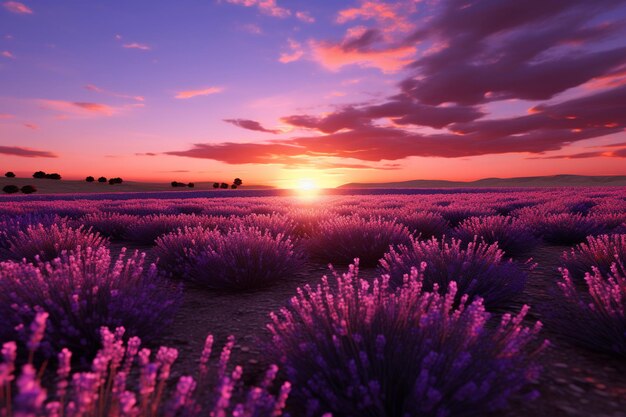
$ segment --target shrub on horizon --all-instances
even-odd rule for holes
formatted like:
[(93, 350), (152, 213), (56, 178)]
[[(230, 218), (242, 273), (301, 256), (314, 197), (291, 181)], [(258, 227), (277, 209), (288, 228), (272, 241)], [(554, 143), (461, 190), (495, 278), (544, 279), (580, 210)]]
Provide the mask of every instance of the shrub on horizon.
[(488, 244), (474, 240), (466, 245), (454, 238), (449, 242), (444, 238), (440, 241), (435, 238), (425, 241), (412, 240), (410, 244), (394, 247), (379, 261), (382, 273), (390, 275), (390, 283), (395, 286), (402, 286), (404, 275), (410, 273), (411, 269), (425, 263), (426, 267), (423, 273), (423, 285), (428, 292), (436, 287), (446, 288), (450, 282), (455, 281), (460, 294), (467, 294), (471, 300), (477, 297), (483, 298), (486, 308), (491, 309), (505, 306), (523, 291), (528, 276), (511, 261), (504, 261), (504, 254), (497, 244)]
[(97, 181), (100, 183), (105, 183), (107, 182), (107, 178), (102, 176), (100, 177), (99, 177)]
[(182, 289), (169, 283), (159, 275), (156, 266), (144, 267), (145, 255), (137, 252), (127, 257), (124, 248), (117, 259), (112, 258), (108, 249), (100, 248), (82, 248), (78, 251), (65, 252), (50, 262), (31, 264), (23, 262), (0, 262), (0, 316), (4, 318), (0, 324), (0, 341), (19, 340), (26, 343), (29, 339), (26, 330), (19, 324), (31, 322), (39, 311), (46, 311), (49, 315), (49, 322), (42, 344), (47, 355), (58, 352), (67, 347), (82, 356), (89, 356), (97, 351), (100, 326), (112, 327), (124, 326), (129, 334), (150, 339), (160, 334), (165, 326), (171, 322), (182, 296)]
[(561, 262), (564, 268), (568, 270), (571, 277), (578, 282), (582, 281), (585, 277), (585, 273), (591, 273), (594, 266), (602, 276), (609, 273), (613, 263), (622, 261), (626, 261), (626, 234), (613, 234), (611, 235), (601, 235), (596, 237), (592, 236), (587, 237), (586, 242), (580, 244), (570, 250), (569, 252), (565, 251), (561, 258)]
[(86, 182), (89, 182), (90, 183), (95, 181), (95, 178), (92, 176), (87, 176), (86, 178)]
[(548, 311), (549, 322), (555, 331), (566, 337), (570, 342), (590, 349), (616, 355), (626, 359), (626, 270), (622, 263), (613, 263), (608, 274), (604, 275), (596, 267), (592, 267), (592, 273), (586, 273), (585, 278), (587, 289), (583, 290), (573, 283), (572, 277), (567, 269), (561, 269), (562, 279), (558, 284), (562, 297), (555, 297), (557, 305), (551, 305)]
[(21, 187), (20, 191), (25, 194), (31, 194), (37, 191), (37, 188), (31, 185), (25, 185)]
[(46, 173), (45, 178), (50, 179), (57, 180), (61, 180), (61, 175), (57, 173), (50, 173), (52, 174), (47, 174)]
[(20, 189), (18, 186), (14, 185), (5, 185), (3, 188), (3, 192), (7, 193), (8, 194), (12, 194), (16, 193), (20, 191)]
[(36, 171), (32, 176), (33, 178), (40, 179), (46, 178), (46, 173), (43, 171)]
[[(350, 271), (341, 277), (335, 274), (336, 286), (331, 286), (325, 276), (316, 289), (306, 285), (278, 314), (272, 313), (268, 328), (273, 338), (268, 353), (283, 364), (287, 379), (293, 383), (292, 393), (296, 415), (319, 416), (325, 413), (340, 416), (403, 417), (473, 416), (483, 415), (506, 407), (510, 397), (523, 393), (529, 383), (537, 378), (540, 370), (536, 358), (546, 343), (536, 339), (542, 324), (538, 322), (532, 327), (524, 327), (522, 322), (528, 310), (525, 305), (518, 315), (505, 314), (496, 329), (486, 325), (491, 316), (485, 311), (481, 298), (468, 303), (468, 296), (458, 297), (455, 282), (450, 283), (445, 294), (439, 291), (424, 292), (420, 271), (413, 268), (401, 287), (392, 290), (385, 275), (371, 282), (358, 279), (358, 267), (351, 266)], [(453, 307), (457, 299), (461, 300), (458, 307)], [(532, 398), (536, 393), (531, 391), (527, 397)]]
[(539, 241), (528, 228), (526, 224), (515, 218), (508, 216), (501, 216), (476, 217), (472, 217), (461, 222), (454, 230), (454, 236), (464, 242), (471, 242), (476, 236), (481, 240), (489, 244), (497, 243), (499, 248), (503, 250), (508, 256), (518, 257), (526, 254), (538, 245)]
[(5, 177), (10, 178), (15, 178), (16, 176), (14, 172), (10, 171), (9, 171), (5, 173)]
[(389, 249), (391, 245), (409, 244), (411, 240), (411, 235), (406, 227), (393, 221), (379, 219), (367, 219), (357, 216), (341, 216), (322, 221), (306, 243), (307, 249), (312, 257), (328, 263), (348, 265), (357, 254), (363, 266), (375, 266), (378, 261)]
[[(64, 348), (57, 356), (58, 363), (54, 385), (48, 375), (41, 377), (45, 369), (36, 370), (32, 362), (19, 366), (15, 361), (19, 349), (14, 342), (7, 342), (2, 347), (3, 359), (0, 363), (0, 394), (0, 415), (31, 416), (88, 416), (111, 417), (118, 416), (131, 417), (182, 416), (193, 417), (208, 416), (277, 417), (282, 415), (291, 387), (289, 382), (282, 383), (277, 395), (271, 393), (278, 370), (277, 365), (270, 365), (259, 385), (243, 389), (243, 367), (236, 365), (230, 373), (230, 356), (235, 343), (234, 337), (230, 335), (220, 354), (217, 364), (210, 363), (210, 356), (213, 349), (213, 335), (208, 335), (194, 376), (182, 375), (174, 385), (172, 370), (179, 355), (178, 349), (161, 346), (153, 353), (150, 349), (142, 347), (140, 338), (131, 336), (125, 344), (123, 339), (128, 333), (124, 327), (118, 327), (113, 331), (103, 326), (100, 331), (101, 346), (91, 364), (90, 371), (72, 373), (72, 351)], [(37, 336), (46, 329), (47, 313), (38, 314), (30, 327), (34, 329), (31, 336), (33, 342), (29, 354), (37, 349)]]
[(207, 245), (203, 247), (191, 248), (185, 253), (188, 263), (184, 269), (183, 278), (207, 288), (222, 290), (245, 290), (265, 287), (290, 277), (302, 262), (302, 254), (295, 249), (291, 240), (279, 234), (275, 236), (268, 232), (262, 232), (257, 228), (243, 228), (231, 229), (226, 234), (222, 234), (215, 237), (211, 236)]
[(35, 224), (27, 226), (25, 230), (19, 230), (14, 236), (9, 238), (8, 247), (7, 251), (10, 257), (18, 261), (24, 259), (31, 262), (36, 260), (37, 256), (42, 261), (49, 261), (61, 255), (63, 251), (73, 251), (80, 247), (84, 249), (89, 247), (94, 249), (108, 246), (108, 242), (100, 234), (89, 229), (85, 229), (81, 226), (77, 228), (72, 228), (64, 222), (63, 223), (46, 226), (42, 224)]

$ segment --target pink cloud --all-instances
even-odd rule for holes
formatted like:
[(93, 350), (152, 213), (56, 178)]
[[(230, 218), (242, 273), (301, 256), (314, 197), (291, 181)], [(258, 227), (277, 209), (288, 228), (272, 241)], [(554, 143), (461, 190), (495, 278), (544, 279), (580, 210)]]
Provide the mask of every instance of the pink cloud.
[(239, 26), (240, 29), (248, 33), (255, 35), (259, 35), (263, 33), (263, 31), (259, 25), (251, 23), (247, 24), (246, 24)]
[(3, 3), (4, 8), (9, 11), (13, 13), (20, 14), (31, 14), (34, 12), (29, 7), (22, 3), (15, 1), (7, 1)]
[(58, 158), (58, 156), (52, 152), (46, 151), (37, 150), (29, 148), (16, 146), (0, 146), (0, 154), (22, 157), (33, 158), (41, 157), (42, 158)]
[(399, 71), (411, 62), (416, 50), (415, 46), (401, 46), (380, 50), (370, 49), (366, 50), (354, 49), (346, 49), (340, 44), (312, 41), (311, 45), (314, 59), (329, 70), (336, 71), (346, 66), (353, 65), (372, 68), (377, 68), (384, 72), (390, 73)]
[(16, 117), (12, 114), (4, 113), (0, 113), (0, 120), (14, 119), (12, 118)]
[(54, 100), (40, 99), (35, 101), (42, 107), (46, 109), (61, 113), (60, 118), (63, 119), (73, 117), (113, 116), (123, 109), (113, 107), (105, 104), (92, 102), (75, 102), (59, 100)]
[(208, 87), (208, 88), (193, 90), (187, 90), (178, 92), (175, 96), (175, 98), (180, 99), (187, 99), (199, 96), (203, 96), (215, 94), (223, 91), (223, 87)]
[(408, 31), (413, 29), (414, 25), (409, 19), (410, 13), (414, 11), (414, 6), (409, 2), (401, 2), (387, 3), (380, 1), (365, 0), (360, 2), (360, 6), (341, 10), (338, 14), (336, 21), (341, 24), (357, 20), (375, 20), (383, 27), (385, 31)]
[(626, 147), (611, 151), (607, 151), (585, 152), (572, 154), (556, 155), (543, 157), (539, 157), (527, 158), (530, 159), (577, 159), (600, 158), (598, 157), (607, 158), (626, 158)]
[(24, 123), (23, 126), (30, 129), (34, 130), (38, 130), (39, 128), (39, 126), (33, 123)]
[(276, 0), (226, 0), (227, 3), (238, 5), (246, 7), (257, 7), (261, 13), (274, 17), (283, 18), (290, 16), (292, 14), (290, 10), (281, 7), (277, 5)]
[(107, 115), (111, 115), (115, 112), (113, 108), (107, 105), (98, 103), (88, 102), (74, 102), (70, 104), (89, 112), (102, 114)]
[(306, 23), (313, 23), (315, 22), (315, 18), (308, 12), (303, 11), (299, 11), (295, 13), (297, 19)]
[(132, 43), (127, 43), (122, 45), (123, 48), (130, 49), (135, 49), (142, 50), (146, 51), (151, 50), (151, 47), (145, 44), (134, 42)]
[(88, 84), (84, 86), (86, 90), (110, 96), (115, 97), (133, 100), (135, 101), (142, 102), (145, 100), (143, 96), (136, 96), (110, 91), (104, 89), (92, 84)]
[(269, 129), (265, 128), (258, 122), (253, 120), (243, 119), (224, 119), (225, 122), (229, 123), (242, 128), (249, 130), (275, 134), (281, 133), (281, 131), (276, 129)]
[(196, 144), (190, 149), (183, 151), (175, 151), (165, 152), (165, 154), (170, 155), (204, 159), (211, 159), (233, 164), (259, 163), (264, 164), (279, 164), (283, 163), (286, 157), (290, 157), (302, 155), (306, 154), (306, 149), (296, 145), (277, 143), (240, 143), (226, 142), (215, 144)]
[(304, 55), (304, 51), (300, 43), (292, 39), (288, 39), (288, 44), (290, 51), (282, 53), (281, 54), (278, 60), (282, 63), (288, 63), (296, 61), (300, 59)]
[(6, 58), (11, 59), (15, 59), (15, 58), (14, 54), (9, 51), (5, 51), (7, 50), (3, 51), (2, 52), (0, 55)]

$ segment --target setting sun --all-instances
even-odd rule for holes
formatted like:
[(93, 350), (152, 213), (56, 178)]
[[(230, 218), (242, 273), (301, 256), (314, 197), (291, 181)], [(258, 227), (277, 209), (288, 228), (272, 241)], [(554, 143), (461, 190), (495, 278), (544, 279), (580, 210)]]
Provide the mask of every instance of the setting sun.
[(314, 180), (310, 179), (303, 179), (299, 180), (296, 186), (297, 189), (303, 191), (310, 191), (315, 190), (319, 188)]

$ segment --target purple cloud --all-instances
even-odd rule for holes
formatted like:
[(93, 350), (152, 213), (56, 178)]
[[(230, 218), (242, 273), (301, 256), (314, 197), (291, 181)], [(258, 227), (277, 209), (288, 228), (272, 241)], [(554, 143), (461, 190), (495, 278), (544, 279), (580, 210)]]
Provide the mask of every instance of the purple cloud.
[(13, 156), (33, 158), (58, 158), (58, 156), (51, 152), (16, 146), (0, 146), (0, 154), (3, 154)]
[(256, 131), (275, 134), (281, 133), (281, 131), (276, 129), (269, 129), (265, 128), (258, 122), (253, 120), (243, 119), (223, 119), (223, 121), (248, 130)]

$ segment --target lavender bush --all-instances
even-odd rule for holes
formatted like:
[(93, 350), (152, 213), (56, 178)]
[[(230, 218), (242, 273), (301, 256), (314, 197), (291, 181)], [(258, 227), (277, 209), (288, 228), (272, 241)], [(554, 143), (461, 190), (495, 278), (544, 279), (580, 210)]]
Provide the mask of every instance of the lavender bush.
[[(14, 342), (6, 342), (2, 348), (3, 359), (0, 365), (0, 416), (33, 416), (57, 417), (64, 415), (70, 416), (125, 417), (224, 416), (277, 417), (282, 415), (291, 387), (289, 382), (284, 382), (276, 396), (270, 392), (279, 368), (272, 364), (259, 385), (245, 390), (241, 388), (243, 368), (236, 365), (232, 371), (228, 371), (231, 352), (236, 340), (231, 336), (221, 352), (219, 362), (213, 367), (209, 362), (213, 341), (212, 335), (207, 337), (195, 376), (184, 375), (180, 377), (172, 390), (167, 390), (172, 384), (172, 368), (180, 353), (175, 349), (162, 346), (154, 353), (149, 349), (141, 347), (141, 339), (131, 336), (125, 345), (122, 339), (127, 330), (119, 326), (113, 333), (104, 327), (100, 329), (102, 346), (87, 372), (72, 373), (71, 364), (72, 352), (66, 348), (59, 352), (55, 384), (44, 389), (40, 371), (36, 370), (31, 360), (19, 369), (15, 362), (17, 347)], [(39, 334), (45, 329), (47, 313), (39, 313), (35, 320), (29, 348), (31, 355), (37, 347)]]
[(116, 239), (122, 239), (132, 225), (139, 220), (139, 217), (131, 215), (106, 212), (95, 213), (89, 214), (81, 218), (78, 222), (83, 224), (85, 227), (90, 228), (104, 236), (110, 237)]
[(538, 245), (539, 241), (529, 229), (527, 225), (517, 219), (507, 216), (489, 216), (485, 217), (472, 217), (465, 220), (455, 228), (454, 235), (463, 242), (471, 242), (476, 237), (489, 244), (497, 243), (499, 248), (503, 250), (509, 256), (522, 256), (526, 254)]
[(56, 223), (63, 224), (67, 221), (53, 214), (48, 214), (28, 213), (30, 214), (12, 215), (5, 215), (0, 217), (0, 254), (10, 247), (10, 242), (20, 231), (24, 231), (30, 226), (41, 224), (45, 227), (48, 227)]
[(191, 263), (190, 256), (195, 254), (207, 248), (215, 246), (220, 237), (220, 233), (215, 230), (208, 230), (200, 226), (195, 227), (185, 227), (174, 232), (163, 235), (156, 239), (154, 251), (158, 259), (158, 264), (161, 269), (174, 276), (183, 277), (185, 270)]
[(58, 257), (65, 251), (74, 251), (80, 248), (90, 248), (95, 249), (108, 246), (106, 239), (96, 232), (92, 232), (91, 229), (85, 229), (81, 226), (77, 228), (72, 228), (65, 223), (53, 224), (45, 227), (42, 223), (34, 225), (30, 225), (24, 230), (19, 230), (15, 234), (9, 241), (7, 252), (12, 259), (19, 260), (25, 259), (29, 261), (34, 261), (38, 258), (41, 261), (48, 261)]
[(239, 219), (235, 220), (234, 223), (245, 228), (253, 227), (263, 231), (267, 230), (270, 233), (275, 236), (279, 234), (290, 237), (294, 235), (296, 225), (292, 219), (284, 215), (273, 213), (269, 214), (251, 214)]
[(405, 244), (410, 242), (410, 233), (406, 227), (395, 222), (378, 219), (367, 219), (356, 216), (337, 217), (321, 222), (317, 230), (306, 244), (311, 257), (327, 262), (342, 264), (349, 264), (356, 254), (361, 260), (363, 266), (373, 266), (389, 249), (391, 245)]
[(31, 321), (40, 310), (49, 313), (49, 321), (42, 347), (43, 352), (49, 355), (66, 347), (81, 355), (94, 354), (99, 342), (99, 327), (104, 326), (111, 327), (124, 326), (131, 334), (149, 339), (159, 334), (165, 326), (169, 324), (182, 296), (181, 288), (170, 284), (160, 277), (155, 266), (145, 267), (145, 254), (136, 253), (127, 257), (124, 249), (117, 259), (113, 259), (105, 247), (62, 253), (60, 257), (50, 262), (34, 264), (10, 262), (0, 263), (0, 331), (0, 341), (15, 340), (27, 341), (26, 330), (19, 324)]
[(409, 245), (401, 245), (396, 248), (392, 248), (380, 261), (381, 272), (390, 275), (392, 285), (401, 286), (403, 282), (403, 275), (410, 273), (411, 268), (425, 263), (426, 267), (423, 274), (424, 286), (429, 291), (438, 286), (445, 289), (451, 281), (455, 281), (460, 294), (467, 294), (470, 298), (481, 297), (488, 309), (504, 306), (523, 291), (528, 276), (511, 261), (505, 261), (503, 252), (499, 249), (497, 244), (478, 243), (475, 239), (465, 247), (460, 240), (453, 239), (449, 242), (433, 238), (427, 241), (418, 241), (413, 239)]
[(272, 335), (271, 353), (282, 362), (288, 378), (293, 384), (293, 394), (298, 401), (292, 403), (299, 415), (319, 416), (328, 411), (336, 416), (374, 416), (378, 417), (431, 416), (470, 416), (481, 415), (506, 407), (509, 398), (523, 390), (530, 380), (537, 378), (539, 370), (534, 360), (543, 345), (536, 337), (541, 327), (539, 321), (531, 329), (521, 324), (528, 309), (526, 305), (517, 316), (504, 315), (498, 327), (492, 328), (485, 326), (490, 317), (479, 298), (467, 304), (468, 297), (464, 295), (458, 308), (453, 307), (457, 294), (456, 284), (451, 281), (445, 294), (423, 291), (423, 275), (414, 268), (401, 286), (393, 292), (385, 276), (370, 283), (358, 279), (358, 268), (352, 266), (349, 273), (335, 277), (337, 285), (332, 289), (326, 276), (316, 289), (306, 286), (277, 314), (272, 313), (268, 328)]
[(570, 245), (583, 242), (587, 236), (600, 234), (604, 232), (604, 226), (591, 217), (586, 217), (580, 214), (561, 213), (555, 214), (540, 215), (530, 221), (529, 227), (534, 227), (538, 235), (542, 237), (547, 243), (558, 245)]
[(200, 218), (192, 215), (187, 215), (181, 214), (177, 215), (171, 214), (157, 214), (149, 216), (141, 217), (133, 224), (130, 226), (123, 239), (142, 245), (153, 245), (156, 238), (167, 233), (172, 232), (182, 227), (199, 225), (201, 222)]
[(423, 239), (429, 239), (432, 237), (442, 237), (449, 229), (449, 223), (439, 213), (425, 212), (413, 212), (411, 213), (403, 213), (397, 216), (397, 221), (407, 227), (415, 236), (419, 236)]
[(477, 205), (456, 203), (455, 205), (446, 206), (441, 208), (439, 212), (445, 220), (446, 219), (452, 227), (455, 227), (467, 218), (474, 217), (487, 216), (496, 214), (494, 210), (486, 208), (483, 208)]
[(557, 305), (551, 305), (548, 311), (550, 319), (549, 324), (552, 324), (554, 330), (560, 333), (574, 343), (593, 350), (605, 352), (626, 358), (626, 270), (622, 263), (615, 263), (611, 266), (609, 274), (604, 275), (595, 266), (592, 273), (585, 274), (586, 292), (575, 285), (568, 270), (562, 269), (562, 279), (558, 284), (563, 297), (556, 297)]
[(207, 246), (189, 249), (183, 253), (189, 261), (184, 270), (183, 278), (212, 289), (237, 290), (263, 287), (289, 277), (296, 268), (300, 266), (302, 258), (300, 252), (295, 249), (291, 240), (279, 234), (274, 236), (267, 231), (263, 232), (255, 228), (231, 229), (228, 233), (212, 238)]
[(621, 260), (626, 260), (626, 234), (614, 234), (612, 235), (602, 235), (595, 237), (591, 236), (587, 237), (586, 242), (578, 245), (569, 252), (564, 252), (561, 259), (563, 266), (568, 270), (571, 277), (577, 281), (582, 281), (585, 277), (585, 273), (591, 273), (594, 267), (603, 275), (609, 273), (612, 264)]
[(309, 237), (316, 233), (319, 227), (320, 223), (324, 220), (332, 217), (331, 213), (326, 208), (292, 208), (288, 211), (287, 215), (295, 224), (293, 233), (297, 237)]

